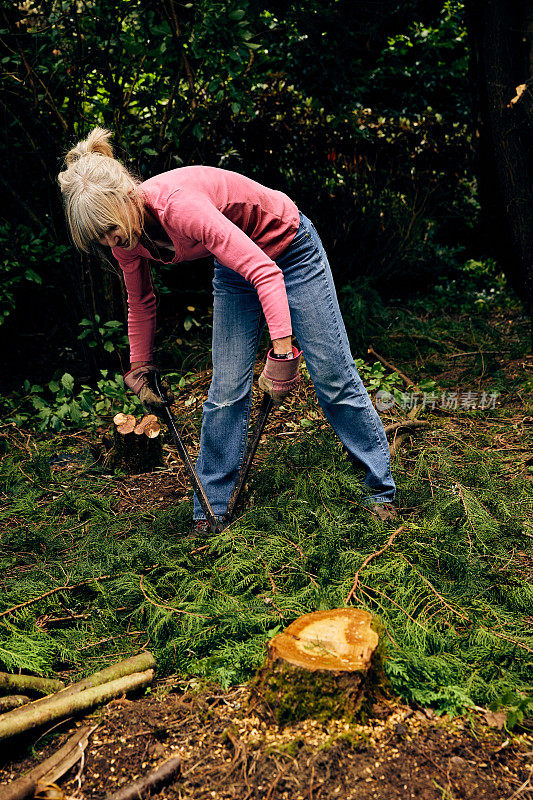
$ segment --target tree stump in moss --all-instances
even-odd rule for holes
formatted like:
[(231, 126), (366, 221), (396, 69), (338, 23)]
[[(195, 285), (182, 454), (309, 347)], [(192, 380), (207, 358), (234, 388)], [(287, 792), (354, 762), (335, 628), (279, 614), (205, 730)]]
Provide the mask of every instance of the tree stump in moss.
[(353, 717), (360, 708), (365, 692), (369, 687), (379, 638), (372, 626), (372, 617), (366, 610), (345, 608), (311, 613), (299, 618), (270, 641), (266, 663), (256, 676), (251, 686), (251, 695), (255, 704), (274, 716), (279, 723), (311, 717), (321, 719), (346, 716)]
[(138, 423), (133, 415), (127, 415), (119, 413), (114, 417), (113, 442), (112, 448), (107, 455), (106, 461), (111, 469), (118, 469), (128, 474), (136, 474), (150, 472), (163, 463), (159, 421), (155, 415), (146, 415)]

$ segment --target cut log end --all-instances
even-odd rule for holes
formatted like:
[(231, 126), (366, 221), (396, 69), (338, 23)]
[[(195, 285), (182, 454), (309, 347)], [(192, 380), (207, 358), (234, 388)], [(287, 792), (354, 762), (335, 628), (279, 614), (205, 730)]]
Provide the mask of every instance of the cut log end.
[(134, 430), (135, 434), (140, 435), (145, 433), (146, 429), (151, 427), (154, 424), (159, 426), (158, 420), (156, 415), (150, 414), (144, 416), (141, 420), (136, 426)]
[(125, 419), (117, 425), (117, 432), (123, 435), (129, 434), (133, 432), (136, 426), (136, 418), (132, 415), (121, 415), (126, 417)]
[(330, 611), (322, 611), (307, 615), (298, 619), (283, 632), (274, 637), (269, 646), (269, 657), (273, 660), (281, 658), (289, 663), (309, 670), (366, 671), (378, 642), (378, 635), (371, 627), (372, 615), (361, 609), (337, 609)]
[(252, 685), (251, 696), (255, 707), (261, 708), (280, 723), (311, 717), (322, 719), (333, 717), (352, 716), (358, 711), (371, 682), (379, 638), (372, 625), (372, 616), (363, 609), (344, 608), (317, 612), (300, 617), (284, 631), (273, 638), (269, 645), (266, 663), (257, 675)]

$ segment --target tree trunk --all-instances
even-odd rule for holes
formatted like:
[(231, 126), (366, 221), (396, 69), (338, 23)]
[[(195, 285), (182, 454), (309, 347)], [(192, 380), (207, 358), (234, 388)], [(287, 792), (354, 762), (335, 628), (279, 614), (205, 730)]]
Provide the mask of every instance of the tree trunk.
[(284, 631), (273, 638), (269, 645), (266, 663), (254, 679), (251, 692), (253, 702), (281, 723), (311, 717), (322, 719), (344, 716), (352, 717), (359, 709), (365, 693), (369, 686), (379, 636), (372, 627), (372, 616), (363, 609), (344, 608), (312, 613), (299, 618)]
[(530, 99), (531, 88), (526, 89), (515, 103), (510, 103), (517, 94), (517, 88), (533, 79), (533, 11), (525, 0), (474, 0), (470, 5), (468, 19), (472, 55), (471, 62), (479, 153), (478, 169), (483, 233), (501, 264), (510, 283), (528, 305), (533, 327), (533, 170), (531, 160), (531, 126), (533, 114)]

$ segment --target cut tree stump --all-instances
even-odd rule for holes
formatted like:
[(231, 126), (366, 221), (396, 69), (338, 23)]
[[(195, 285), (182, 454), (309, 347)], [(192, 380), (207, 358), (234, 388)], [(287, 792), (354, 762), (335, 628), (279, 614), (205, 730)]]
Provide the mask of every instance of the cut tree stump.
[(155, 415), (145, 415), (138, 423), (134, 416), (120, 413), (114, 417), (113, 446), (106, 456), (106, 463), (112, 469), (118, 469), (128, 474), (136, 474), (150, 472), (163, 464), (160, 431), (160, 423)]
[(254, 704), (273, 716), (279, 723), (311, 717), (321, 719), (346, 716), (353, 717), (357, 712), (370, 685), (377, 659), (376, 655), (379, 638), (372, 626), (373, 620), (371, 614), (362, 609), (343, 608), (316, 612), (300, 617), (270, 641), (266, 662), (252, 683), (251, 696)]

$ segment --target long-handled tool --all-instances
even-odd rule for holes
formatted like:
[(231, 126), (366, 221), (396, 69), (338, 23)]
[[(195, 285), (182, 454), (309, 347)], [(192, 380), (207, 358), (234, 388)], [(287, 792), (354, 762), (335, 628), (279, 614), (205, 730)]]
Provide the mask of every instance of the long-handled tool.
[(248, 443), (239, 472), (222, 521), (219, 521), (214, 513), (188, 452), (177, 430), (175, 418), (170, 408), (170, 404), (166, 399), (159, 381), (159, 375), (155, 372), (153, 376), (154, 388), (164, 404), (161, 410), (161, 414), (166, 424), (186, 470), (210, 528), (213, 533), (218, 533), (230, 524), (234, 511), (247, 477), (265, 425), (273, 403), (272, 398), (266, 393), (264, 394), (256, 422)]

